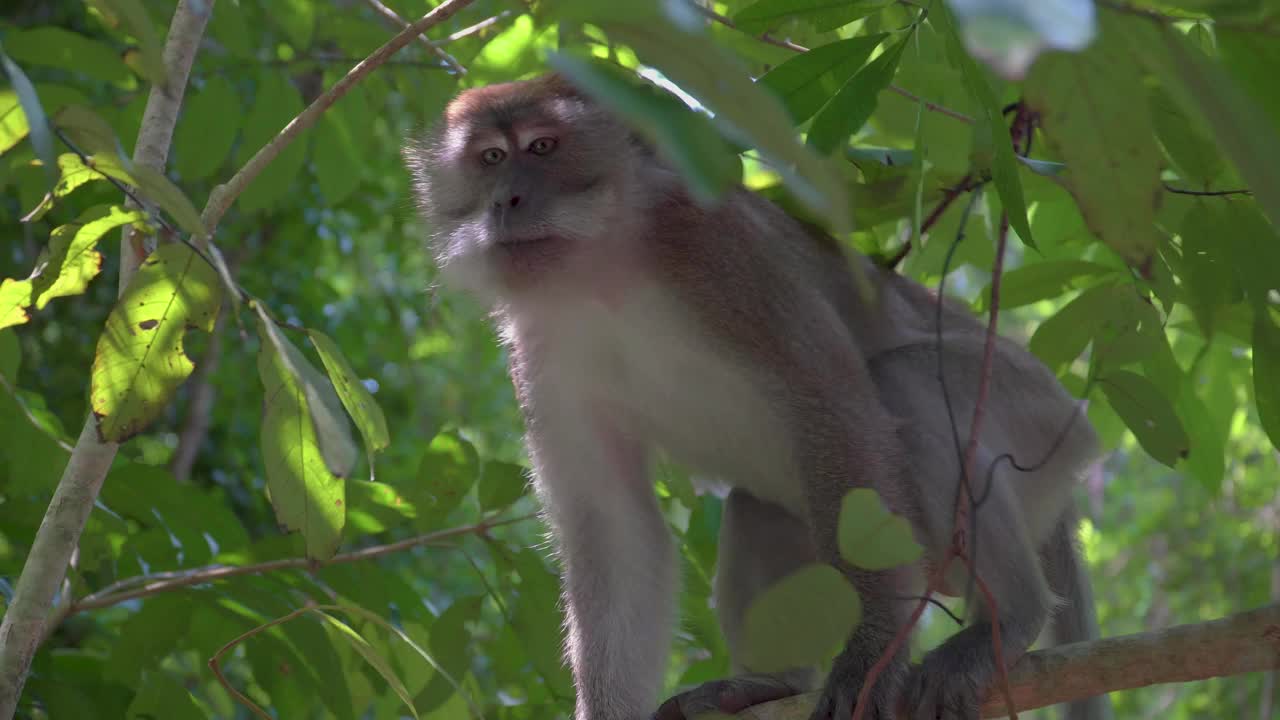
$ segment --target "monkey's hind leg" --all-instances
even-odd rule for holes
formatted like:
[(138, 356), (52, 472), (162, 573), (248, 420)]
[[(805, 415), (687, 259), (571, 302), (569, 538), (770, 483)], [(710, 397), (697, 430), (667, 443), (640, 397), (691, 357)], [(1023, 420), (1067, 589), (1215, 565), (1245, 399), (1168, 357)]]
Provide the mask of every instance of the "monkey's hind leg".
[[(1065, 512), (1040, 550), (1047, 579), (1054, 593), (1062, 599), (1058, 608), (1050, 622), (1050, 637), (1054, 645), (1093, 640), (1100, 637), (1090, 581), (1076, 543), (1077, 521), (1076, 511), (1073, 505)], [(1060, 706), (1064, 720), (1112, 720), (1112, 709), (1109, 695), (1100, 695)]]
[(702, 712), (736, 713), (750, 706), (804, 692), (814, 687), (816, 671), (811, 667), (778, 674), (753, 672), (745, 661), (744, 616), (752, 601), (764, 590), (800, 567), (817, 559), (808, 526), (779, 506), (759, 499), (740, 489), (733, 489), (725, 501), (720, 533), (718, 567), (715, 582), (715, 597), (721, 625), (730, 653), (734, 677), (709, 682), (675, 696), (662, 705), (653, 720), (695, 720)]
[[(1039, 555), (1020, 514), (1018, 501), (1008, 483), (1018, 479), (998, 471), (988, 494), (979, 506), (972, 509), (973, 519), (968, 530), (970, 563), (978, 578), (971, 582), (965, 565), (955, 560), (947, 580), (951, 590), (962, 594), (972, 586), (972, 594), (966, 599), (971, 619), (968, 625), (926, 655), (920, 665), (911, 669), (901, 697), (909, 720), (977, 720), (979, 704), (997, 681), (998, 669), (994, 643), (997, 621), (1002, 659), (1011, 666), (1028, 650), (1043, 628), (1057, 600), (1042, 571)], [(997, 603), (994, 618), (984, 593), (976, 586), (979, 579)], [(993, 459), (990, 453), (979, 452), (978, 467), (986, 467)]]

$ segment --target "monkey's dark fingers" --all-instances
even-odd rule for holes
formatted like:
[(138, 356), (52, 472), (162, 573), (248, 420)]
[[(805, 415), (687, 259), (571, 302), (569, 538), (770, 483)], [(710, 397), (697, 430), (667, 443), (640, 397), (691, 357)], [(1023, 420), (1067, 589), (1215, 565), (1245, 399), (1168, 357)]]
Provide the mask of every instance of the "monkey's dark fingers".
[(792, 696), (802, 691), (785, 681), (770, 675), (748, 675), (708, 682), (698, 687), (675, 696), (664, 702), (651, 720), (696, 720), (701, 713), (723, 713), (734, 714), (755, 705)]

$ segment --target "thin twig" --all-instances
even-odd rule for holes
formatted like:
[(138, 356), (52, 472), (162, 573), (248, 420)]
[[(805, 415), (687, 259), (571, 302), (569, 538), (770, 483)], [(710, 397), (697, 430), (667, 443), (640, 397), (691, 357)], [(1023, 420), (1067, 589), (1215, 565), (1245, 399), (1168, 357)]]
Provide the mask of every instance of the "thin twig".
[(481, 32), (490, 27), (500, 22), (513, 14), (511, 10), (505, 10), (499, 13), (453, 33), (436, 42), (438, 46), (443, 46), (457, 41), (474, 34)]
[[(974, 123), (974, 119), (964, 114), (933, 102), (923, 99), (907, 90), (895, 85), (889, 84), (888, 89), (910, 100), (921, 103), (926, 109), (955, 119), (970, 124)], [(732, 19), (698, 3), (690, 2), (700, 14), (717, 23), (729, 28), (745, 34), (750, 34), (738, 27)], [(780, 39), (767, 32), (759, 35), (751, 35), (762, 42), (795, 52), (800, 53), (808, 52), (809, 48), (786, 39)]]
[[(424, 34), (418, 35), (418, 41), (451, 69), (454, 74), (461, 76), (467, 73), (466, 69), (459, 61)], [(366, 4), (384, 19), (401, 29), (409, 27), (409, 23), (398, 15), (395, 10), (387, 6), (379, 0), (365, 0)]]
[[(965, 192), (972, 190), (979, 182), (971, 175), (966, 175), (961, 181), (954, 186), (946, 190), (943, 197), (921, 224), (918, 232), (922, 235), (929, 231), (937, 222), (954, 201), (958, 197)], [(886, 268), (895, 269), (910, 252), (912, 248), (911, 242), (907, 242), (897, 253), (886, 261)]]
[[(157, 576), (140, 576), (123, 579), (66, 606), (60, 614), (59, 619), (90, 610), (112, 606), (128, 600), (145, 597), (195, 585), (247, 575), (255, 575), (286, 570), (312, 570), (332, 565), (369, 560), (468, 534), (481, 534), (493, 528), (520, 522), (535, 518), (537, 514), (527, 514), (501, 520), (484, 520), (478, 523), (438, 531), (394, 542), (339, 554), (323, 562), (317, 562), (301, 557), (289, 558), (242, 566), (213, 565)], [(143, 583), (142, 587), (129, 590), (121, 589)]]
[(470, 4), (474, 0), (447, 0), (407, 27), (359, 63), (294, 118), (271, 140), (254, 154), (252, 158), (227, 182), (215, 187), (202, 214), (202, 221), (210, 234), (234, 201), (276, 156), (299, 135), (314, 124), (324, 112), (366, 76), (414, 39), (431, 28), (447, 20)]
[(1167, 192), (1184, 195), (1208, 197), (1213, 196), (1225, 196), (1238, 195), (1253, 196), (1253, 191), (1249, 189), (1236, 189), (1216, 191), (1199, 191), (1171, 186), (1170, 184), (1164, 182), (1163, 187)]

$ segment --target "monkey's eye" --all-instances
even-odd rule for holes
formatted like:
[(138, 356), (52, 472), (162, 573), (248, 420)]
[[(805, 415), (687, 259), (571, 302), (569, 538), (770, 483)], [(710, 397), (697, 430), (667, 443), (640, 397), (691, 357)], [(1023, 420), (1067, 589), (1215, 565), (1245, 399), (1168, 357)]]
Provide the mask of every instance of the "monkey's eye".
[(495, 165), (501, 162), (506, 157), (506, 152), (500, 148), (492, 147), (482, 151), (481, 156), (482, 162), (487, 165)]
[(557, 145), (557, 140), (552, 137), (541, 137), (532, 141), (528, 147), (529, 152), (539, 155), (546, 155), (553, 151)]

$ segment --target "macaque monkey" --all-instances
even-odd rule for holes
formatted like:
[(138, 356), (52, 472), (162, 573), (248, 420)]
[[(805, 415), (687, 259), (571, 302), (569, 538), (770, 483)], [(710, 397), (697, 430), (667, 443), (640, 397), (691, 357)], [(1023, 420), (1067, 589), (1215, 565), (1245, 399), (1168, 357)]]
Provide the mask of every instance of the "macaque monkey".
[[(567, 655), (576, 685), (576, 720), (690, 720), (706, 710), (729, 711), (814, 688), (812, 668), (768, 676), (743, 665), (743, 614), (760, 591), (807, 563), (828, 562), (848, 576), (862, 598), (862, 619), (828, 673), (814, 718), (848, 720), (868, 669), (880, 658), (921, 592), (926, 572), (950, 547), (961, 460), (956, 443), (966, 444), (983, 357), (984, 327), (964, 310), (944, 305), (940, 347), (935, 337), (937, 299), (919, 285), (841, 249), (835, 240), (740, 187), (708, 207), (694, 202), (674, 170), (619, 119), (557, 76), (467, 90), (452, 101), (433, 130), (407, 145), (405, 155), (443, 280), (489, 304), (510, 358), (510, 372), (525, 418), (536, 489), (558, 546), (567, 616)], [(1095, 435), (1053, 375), (1026, 351), (1002, 338), (997, 343), (975, 465), (977, 483), (992, 482), (973, 522), (976, 570), (997, 599), (1003, 655), (1013, 663), (1052, 621), (1054, 641), (1076, 641), (1096, 636), (1090, 591), (1074, 546), (1073, 482), (1096, 453)], [(675, 610), (678, 561), (648, 473), (657, 447), (693, 471), (728, 483), (716, 584), (716, 605), (738, 675), (658, 702)], [(869, 719), (972, 720), (995, 677), (991, 620), (980, 600), (970, 623), (913, 667), (904, 650), (873, 687)], [(927, 555), (917, 566), (874, 572), (850, 566), (837, 553), (837, 520), (844, 494), (856, 487), (874, 488), (890, 510), (907, 518)], [(1072, 705), (1071, 720), (1103, 718), (1108, 705), (1097, 699)], [(953, 595), (968, 588), (968, 573), (957, 561), (946, 582)], [(948, 416), (937, 371), (942, 352), (954, 423)], [(873, 284), (868, 296), (856, 285), (858, 276)]]

